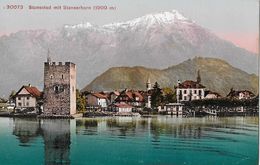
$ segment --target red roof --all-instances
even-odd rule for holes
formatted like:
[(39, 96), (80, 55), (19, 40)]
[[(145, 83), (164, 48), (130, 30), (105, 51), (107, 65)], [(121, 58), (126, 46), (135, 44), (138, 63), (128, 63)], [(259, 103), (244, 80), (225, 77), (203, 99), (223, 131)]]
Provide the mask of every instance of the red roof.
[(121, 95), (120, 94), (118, 91), (114, 91), (110, 93), (110, 95), (115, 94), (117, 96)]
[(100, 93), (91, 93), (92, 95), (98, 98), (106, 99), (108, 98), (104, 95)]
[[(123, 101), (121, 100), (128, 102), (134, 102), (132, 101), (138, 102), (142, 102), (144, 101), (144, 97), (142, 95), (139, 91), (127, 90), (127, 89), (123, 91), (122, 91), (118, 97), (117, 97), (116, 101)], [(140, 99), (135, 99), (138, 97)]]
[(17, 96), (24, 87), (28, 92), (29, 93), (33, 96), (35, 97), (39, 97), (43, 94), (35, 87), (31, 86), (22, 86), (22, 87), (16, 94)]
[(179, 87), (177, 88), (204, 88), (206, 87), (197, 82), (195, 82), (191, 80), (187, 80), (185, 81), (177, 86)]

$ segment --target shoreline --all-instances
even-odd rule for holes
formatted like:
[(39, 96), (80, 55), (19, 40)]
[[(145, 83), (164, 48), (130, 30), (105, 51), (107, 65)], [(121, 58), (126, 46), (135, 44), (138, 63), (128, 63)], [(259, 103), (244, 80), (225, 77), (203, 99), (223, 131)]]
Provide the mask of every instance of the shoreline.
[(219, 115), (200, 115), (190, 116), (178, 115), (180, 116), (174, 115), (155, 114), (142, 114), (142, 115), (138, 113), (125, 114), (108, 113), (96, 112), (92, 113), (94, 112), (84, 114), (82, 113), (72, 115), (64, 116), (46, 116), (34, 114), (13, 114), (0, 112), (0, 117), (15, 118), (27, 118), (46, 119), (69, 119), (88, 118), (107, 117), (135, 117), (150, 118), (158, 116), (175, 116), (181, 118), (191, 118), (195, 117), (200, 118), (208, 116), (223, 117), (234, 117), (245, 116), (243, 117), (250, 116), (255, 116), (259, 117), (259, 114), (257, 113), (227, 113)]

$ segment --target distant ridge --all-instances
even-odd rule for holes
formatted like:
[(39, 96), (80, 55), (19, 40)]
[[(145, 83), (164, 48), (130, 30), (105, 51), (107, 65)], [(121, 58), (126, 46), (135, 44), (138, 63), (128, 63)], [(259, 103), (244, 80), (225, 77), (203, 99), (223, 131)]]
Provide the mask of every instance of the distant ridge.
[(201, 79), (201, 83), (211, 90), (219, 93), (224, 96), (229, 92), (231, 88), (238, 89), (246, 89), (258, 94), (258, 77), (254, 74), (249, 74), (239, 69), (235, 68), (228, 63), (226, 61), (214, 58), (208, 58), (196, 57), (191, 60), (187, 60), (177, 65), (172, 66), (161, 70), (142, 67), (114, 67), (109, 69), (94, 80), (84, 88), (81, 91), (92, 90), (96, 91), (109, 90), (122, 89), (126, 88), (137, 89), (145, 90), (145, 83), (149, 77), (153, 83), (156, 81), (163, 87), (169, 87), (173, 88), (177, 84), (177, 80), (196, 80), (197, 72), (200, 69)]
[(3, 69), (0, 69), (0, 76), (3, 77), (0, 81), (0, 96), (8, 96), (11, 90), (15, 90), (24, 84), (35, 84), (39, 89), (43, 89), (43, 62), (46, 61), (47, 50), (49, 49), (51, 53), (53, 61), (71, 61), (77, 65), (77, 84), (78, 88), (82, 88), (96, 77), (111, 67), (124, 66), (142, 66), (161, 69), (174, 65), (197, 56), (217, 58), (223, 59), (233, 66), (249, 73), (257, 73), (257, 66), (258, 56), (227, 41), (220, 38), (209, 30), (200, 26), (176, 10), (168, 11), (149, 14), (123, 22), (110, 23), (102, 26), (95, 25), (88, 22), (72, 25), (66, 25), (53, 30), (37, 29), (39, 30), (25, 30), (0, 37), (0, 51), (1, 57), (0, 64)]

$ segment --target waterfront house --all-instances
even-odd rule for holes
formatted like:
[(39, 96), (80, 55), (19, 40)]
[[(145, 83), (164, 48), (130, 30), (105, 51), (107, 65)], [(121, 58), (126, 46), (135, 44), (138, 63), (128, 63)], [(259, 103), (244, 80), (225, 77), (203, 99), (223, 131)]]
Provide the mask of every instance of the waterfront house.
[(114, 103), (110, 105), (110, 107), (111, 111), (115, 112), (124, 113), (128, 113), (132, 112), (134, 107), (126, 103), (122, 102), (120, 103)]
[(184, 105), (180, 103), (169, 103), (165, 105), (165, 109), (167, 114), (174, 115), (178, 115), (176, 116), (181, 115), (183, 114), (183, 107)]
[(39, 107), (37, 106), (39, 105), (38, 102), (40, 102), (42, 94), (37, 88), (30, 85), (30, 84), (27, 86), (22, 86), (19, 90), (15, 95), (15, 111), (25, 111), (23, 110), (30, 111), (37, 111)]
[(203, 99), (205, 95), (205, 86), (204, 86), (198, 82), (196, 82), (191, 80), (187, 80), (181, 83), (178, 80), (178, 85), (175, 87), (176, 91), (177, 98), (177, 102), (188, 101), (200, 99)]
[(144, 98), (140, 91), (136, 91), (126, 89), (119, 93), (121, 94), (116, 98), (114, 102), (117, 103), (125, 103), (134, 107), (137, 109), (140, 109), (143, 105), (144, 107), (145, 102)]
[(106, 110), (107, 106), (108, 99), (106, 95), (102, 93), (97, 93), (99, 92), (93, 93), (94, 92), (86, 94), (87, 104), (87, 109), (102, 110)]
[(244, 99), (251, 99), (255, 97), (255, 94), (252, 92), (248, 90), (238, 90), (240, 91), (233, 90), (233, 89), (232, 87), (228, 95), (227, 96), (228, 98), (235, 99), (243, 100)]

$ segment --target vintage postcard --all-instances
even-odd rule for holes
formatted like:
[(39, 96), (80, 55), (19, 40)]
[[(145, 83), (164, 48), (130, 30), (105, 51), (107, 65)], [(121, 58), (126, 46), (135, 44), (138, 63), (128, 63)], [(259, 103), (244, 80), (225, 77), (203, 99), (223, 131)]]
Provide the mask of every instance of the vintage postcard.
[(20, 165), (37, 164), (53, 165), (57, 164), (76, 165), (117, 165), (121, 164), (142, 165), (257, 165), (259, 161), (259, 43), (259, 0), (161, 0), (37, 0), (1, 0), (0, 5), (0, 126), (0, 165)]

